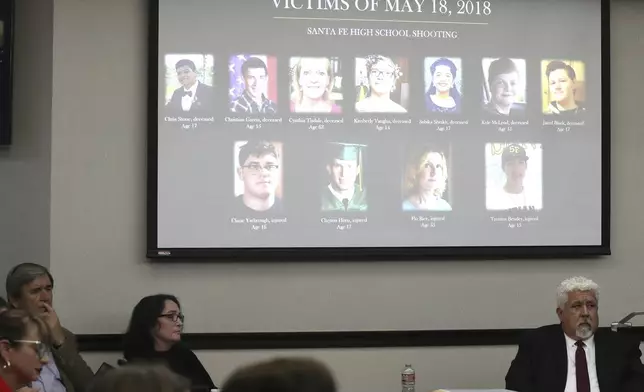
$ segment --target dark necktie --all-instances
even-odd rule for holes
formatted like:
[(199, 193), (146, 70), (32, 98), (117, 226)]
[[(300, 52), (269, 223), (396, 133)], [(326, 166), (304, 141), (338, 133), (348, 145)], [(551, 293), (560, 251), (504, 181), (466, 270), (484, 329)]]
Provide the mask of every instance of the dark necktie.
[(578, 341), (575, 343), (577, 347), (575, 355), (576, 377), (577, 392), (590, 392), (590, 384), (588, 371), (588, 367), (585, 350), (584, 351), (585, 343), (582, 341)]
[(192, 92), (190, 91), (184, 91), (183, 95), (186, 96), (192, 97)]

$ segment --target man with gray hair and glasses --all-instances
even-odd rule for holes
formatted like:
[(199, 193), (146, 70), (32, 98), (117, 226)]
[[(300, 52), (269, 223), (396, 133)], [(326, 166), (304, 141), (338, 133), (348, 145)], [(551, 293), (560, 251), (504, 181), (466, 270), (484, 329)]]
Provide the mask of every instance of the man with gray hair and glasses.
[(94, 373), (81, 357), (76, 342), (75, 335), (63, 327), (53, 307), (53, 294), (54, 280), (50, 272), (43, 266), (32, 263), (25, 263), (15, 266), (6, 277), (6, 290), (10, 306), (28, 311), (33, 314), (40, 316), (49, 328), (51, 344), (50, 360), (43, 368), (37, 381), (32, 383), (31, 387), (37, 389), (41, 392), (83, 392), (93, 377)]
[(506, 376), (506, 389), (523, 392), (644, 392), (644, 367), (640, 359), (639, 342), (609, 330), (598, 330), (598, 313), (599, 285), (587, 278), (578, 276), (564, 280), (557, 289), (557, 304), (556, 313), (561, 323), (542, 327), (530, 332), (521, 342), (517, 353)]

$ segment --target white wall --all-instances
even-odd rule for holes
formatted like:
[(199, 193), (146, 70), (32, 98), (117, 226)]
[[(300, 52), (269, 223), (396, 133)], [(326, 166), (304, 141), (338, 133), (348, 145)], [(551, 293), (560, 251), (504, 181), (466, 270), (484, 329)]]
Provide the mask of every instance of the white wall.
[[(34, 261), (49, 265), (50, 217), (50, 185), (52, 54), (52, 2), (35, 0), (16, 1), (14, 68), (13, 148), (0, 148), (0, 278), (0, 284), (4, 285), (4, 277), (12, 266), (21, 262)], [(4, 295), (4, 289), (0, 289), (0, 295)]]
[[(146, 135), (146, 0), (54, 0), (52, 73), (50, 253), (51, 267), (57, 281), (55, 305), (65, 325), (78, 333), (113, 333), (123, 331), (132, 306), (143, 295), (164, 291), (179, 295), (188, 317), (187, 332), (295, 331), (300, 330), (351, 330), (527, 327), (555, 321), (553, 289), (561, 279), (573, 274), (587, 274), (603, 285), (601, 304), (603, 326), (632, 310), (644, 308), (644, 291), (641, 285), (644, 267), (640, 259), (640, 233), (644, 232), (644, 220), (640, 208), (644, 177), (638, 174), (644, 137), (639, 120), (640, 91), (644, 91), (644, 80), (637, 77), (644, 66), (644, 46), (639, 39), (644, 33), (644, 4), (627, 1), (612, 1), (613, 183), (613, 257), (591, 260), (503, 261), (408, 263), (173, 264), (155, 265), (145, 261)], [(345, 392), (391, 391), (398, 387), (400, 366), (411, 361), (418, 368), (420, 390), (442, 386), (463, 387), (501, 387), (514, 347), (463, 348), (351, 350), (302, 350), (296, 354), (313, 354), (327, 361), (337, 373)], [(204, 352), (199, 355), (218, 382), (235, 365), (276, 352), (243, 351), (239, 352)], [(27, 234), (15, 256), (26, 255), (29, 238)], [(115, 357), (89, 353), (92, 362)], [(36, 85), (31, 87), (34, 94), (42, 94)]]

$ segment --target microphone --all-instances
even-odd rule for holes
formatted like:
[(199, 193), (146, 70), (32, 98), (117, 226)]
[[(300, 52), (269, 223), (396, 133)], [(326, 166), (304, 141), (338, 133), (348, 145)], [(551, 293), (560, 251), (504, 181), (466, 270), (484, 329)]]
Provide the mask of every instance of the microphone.
[(348, 210), (349, 200), (347, 198), (344, 198), (342, 201), (343, 205), (345, 209), (346, 212)]
[(616, 322), (611, 323), (611, 330), (616, 333), (619, 329), (626, 328), (630, 328), (632, 327), (632, 323), (628, 322), (632, 319), (638, 316), (640, 316), (644, 315), (644, 312), (640, 311), (638, 312), (632, 312), (625, 317), (621, 320)]

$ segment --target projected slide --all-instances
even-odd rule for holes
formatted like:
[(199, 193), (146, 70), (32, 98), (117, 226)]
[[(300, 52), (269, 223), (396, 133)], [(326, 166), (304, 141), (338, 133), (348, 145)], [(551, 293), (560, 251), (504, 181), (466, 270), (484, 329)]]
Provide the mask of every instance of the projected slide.
[(157, 120), (151, 125), (151, 251), (172, 256), (186, 250), (208, 255), (222, 249), (275, 248), (291, 249), (388, 248), (424, 248), (427, 255), (438, 249), (496, 248), (500, 251), (525, 247), (603, 247), (607, 222), (602, 218), (604, 161), (602, 99), (601, 1), (597, 0), (536, 1), (532, 0), (288, 0), (186, 1), (158, 0), (152, 18), (158, 18), (158, 37), (152, 37), (157, 53), (158, 82), (149, 88), (158, 103), (150, 109)]

